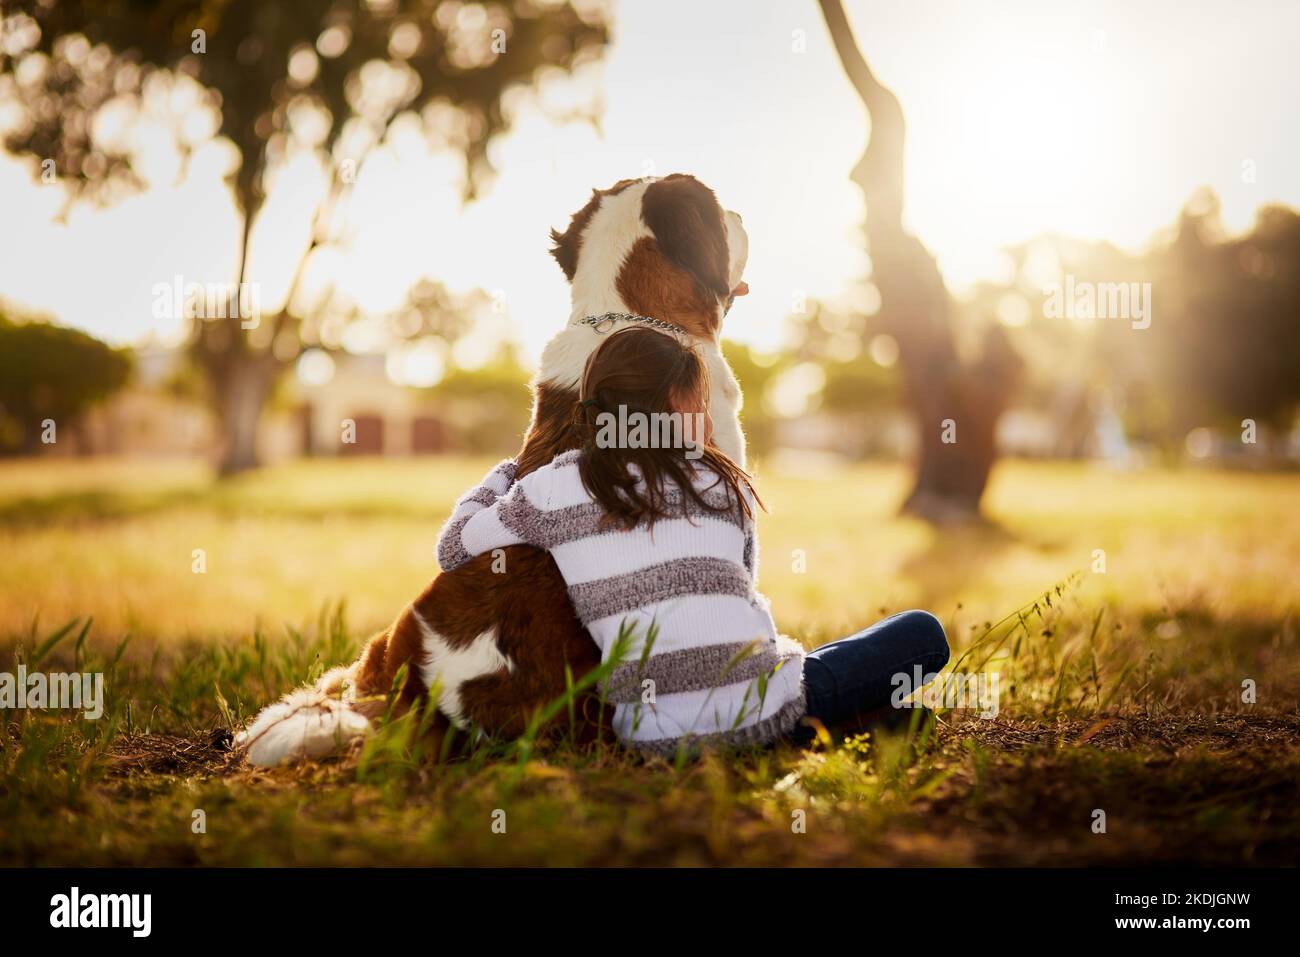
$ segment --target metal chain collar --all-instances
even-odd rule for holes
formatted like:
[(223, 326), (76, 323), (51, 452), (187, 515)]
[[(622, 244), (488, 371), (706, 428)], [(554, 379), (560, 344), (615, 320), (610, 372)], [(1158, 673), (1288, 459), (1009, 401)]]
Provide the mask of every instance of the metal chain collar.
[(634, 322), (644, 324), (660, 330), (688, 336), (686, 330), (674, 324), (655, 318), (633, 314), (612, 312), (596, 316), (590, 316), (581, 320), (580, 324), (590, 325), (598, 334), (603, 334), (609, 331), (616, 322)]

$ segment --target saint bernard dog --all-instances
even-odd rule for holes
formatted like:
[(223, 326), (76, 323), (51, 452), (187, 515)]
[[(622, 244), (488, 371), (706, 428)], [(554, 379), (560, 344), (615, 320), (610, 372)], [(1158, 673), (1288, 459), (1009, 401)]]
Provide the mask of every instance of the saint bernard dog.
[[(600, 663), (599, 651), (573, 612), (558, 568), (546, 552), (527, 546), (505, 548), (503, 574), (494, 555), (481, 555), (453, 572), (439, 574), (385, 631), (371, 639), (356, 663), (328, 671), (314, 686), (300, 689), (263, 710), (235, 740), (250, 764), (263, 766), (331, 753), (366, 734), (377, 716), (421, 709), (436, 751), (451, 725), (500, 738), (520, 736), (539, 712)], [(595, 193), (563, 232), (552, 231), (552, 253), (571, 285), (572, 310), (567, 324), (545, 346), (535, 384), (532, 420), (517, 460), (520, 477), (579, 445), (573, 424), (580, 379), (587, 359), (610, 331), (638, 321), (673, 325), (697, 344), (710, 375), (710, 408), (716, 445), (743, 467), (746, 443), (738, 420), (743, 396), (720, 348), (720, 326), (735, 297), (749, 292), (743, 277), (749, 243), (739, 215), (721, 208), (712, 190), (688, 174), (621, 181)], [(571, 727), (580, 742), (608, 733), (608, 720), (593, 686), (578, 694), (572, 710), (564, 708), (546, 731)], [(403, 665), (408, 668), (401, 688), (393, 687)]]

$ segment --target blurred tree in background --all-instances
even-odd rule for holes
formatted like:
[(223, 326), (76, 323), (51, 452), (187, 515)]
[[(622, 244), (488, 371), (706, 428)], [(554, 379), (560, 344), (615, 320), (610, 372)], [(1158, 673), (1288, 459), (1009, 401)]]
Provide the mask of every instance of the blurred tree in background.
[(53, 421), (56, 431), (74, 428), (80, 415), (93, 404), (107, 397), (126, 383), (131, 369), (130, 353), (113, 348), (83, 332), (41, 321), (16, 321), (0, 308), (0, 454), (31, 454), (40, 448), (44, 421)]
[(741, 419), (748, 453), (753, 456), (761, 456), (772, 450), (775, 443), (776, 421), (763, 399), (772, 381), (789, 364), (785, 355), (772, 356), (770, 361), (748, 345), (724, 339), (722, 345), (723, 353), (735, 376), (746, 399), (742, 410)]
[(176, 146), (183, 158), (216, 135), (233, 144), (239, 161), (229, 180), (242, 221), (236, 275), (221, 281), (245, 280), (250, 238), (267, 196), (269, 182), (291, 155), (307, 149), (319, 159), (329, 184), (314, 213), (309, 236), (282, 306), (253, 325), (239, 316), (196, 318), (192, 347), (209, 388), (223, 436), (222, 473), (233, 473), (256, 465), (256, 425), (278, 379), (312, 334), (304, 325), (314, 308), (301, 300), (300, 280), (313, 255), (341, 241), (349, 192), (362, 165), (398, 122), (413, 122), (466, 158), (465, 195), (470, 196), (489, 179), (488, 143), (510, 125), (502, 97), (537, 84), (547, 71), (570, 72), (600, 55), (608, 36), (601, 7), (588, 3), (518, 1), (507, 7), (446, 0), (300, 0), (279, 4), (258, 0), (9, 0), (3, 10), (4, 53), (0, 53), (0, 99), (18, 107), (21, 119), (4, 140), (7, 150), (32, 157), (38, 175), (55, 171), (70, 200), (115, 201), (142, 184), (129, 137), (107, 135), (99, 119), (113, 109), (129, 117), (145, 114), (152, 98), (196, 104), (172, 118)]
[(1181, 430), (1209, 422), (1236, 430), (1243, 419), (1252, 419), (1278, 433), (1284, 431), (1300, 402), (1300, 215), (1282, 206), (1260, 208), (1253, 229), (1238, 237), (1227, 237), (1220, 221), (1218, 200), (1212, 193), (1203, 192), (1194, 197), (1182, 213), (1173, 242), (1152, 252), (1152, 270), (1168, 304), (1169, 322), (1150, 327), (1157, 340), (1154, 350), (1162, 356), (1164, 382), (1176, 399), (1175, 427)]
[(864, 229), (872, 265), (871, 279), (881, 298), (877, 321), (897, 343), (904, 395), (913, 414), (918, 440), (914, 482), (902, 510), (934, 522), (962, 521), (976, 517), (992, 466), (997, 458), (997, 424), (1021, 379), (1023, 364), (1000, 325), (989, 324), (977, 355), (970, 359), (958, 348), (952, 299), (934, 257), (906, 227), (903, 219), (906, 128), (902, 107), (894, 93), (876, 78), (856, 42), (840, 0), (820, 0), (823, 17), (844, 70), (870, 117), (870, 136), (864, 153), (850, 176), (862, 190), (868, 209)]
[(446, 411), (444, 419), (449, 429), (449, 442), (457, 449), (482, 454), (512, 456), (516, 454), (531, 419), (530, 373), (513, 343), (502, 342), (489, 361), (471, 370), (454, 366), (432, 391)]
[[(1114, 397), (1127, 437), (1172, 459), (1180, 458), (1189, 430), (1216, 426), (1234, 435), (1248, 418), (1275, 437), (1286, 434), (1300, 406), (1300, 213), (1280, 206), (1261, 207), (1250, 231), (1230, 237), (1220, 220), (1218, 197), (1204, 189), (1190, 197), (1177, 222), (1157, 236), (1146, 250), (1134, 255), (1108, 243), (1044, 235), (1007, 249), (1013, 264), (1008, 282), (981, 284), (968, 306), (971, 310), (1012, 319), (1016, 347), (1029, 359), (1025, 401), (1042, 409), (1058, 399), (1064, 384), (1083, 397), (1088, 390), (1102, 390)], [(1068, 277), (1078, 284), (1151, 284), (1150, 326), (1140, 329), (1124, 318), (1100, 317), (1072, 320), (1044, 315), (1045, 283), (1060, 284)]]

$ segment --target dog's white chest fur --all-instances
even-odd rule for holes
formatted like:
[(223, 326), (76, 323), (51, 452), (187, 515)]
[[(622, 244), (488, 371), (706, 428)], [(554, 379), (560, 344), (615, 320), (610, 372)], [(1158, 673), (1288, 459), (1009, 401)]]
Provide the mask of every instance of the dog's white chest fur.
[(710, 402), (710, 413), (714, 426), (714, 442), (719, 449), (742, 468), (746, 468), (746, 445), (740, 423), (740, 414), (743, 403), (743, 395), (734, 374), (727, 363), (717, 343), (710, 341), (702, 346), (709, 376)]

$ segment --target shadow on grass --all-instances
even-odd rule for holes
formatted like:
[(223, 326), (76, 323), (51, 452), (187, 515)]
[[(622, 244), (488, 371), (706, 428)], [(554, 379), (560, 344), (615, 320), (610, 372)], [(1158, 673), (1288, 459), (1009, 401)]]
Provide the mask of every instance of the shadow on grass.
[(276, 517), (309, 521), (329, 518), (384, 519), (409, 518), (436, 522), (445, 517), (446, 505), (439, 501), (411, 504), (380, 500), (370, 502), (344, 499), (326, 502), (307, 502), (277, 497), (260, 499), (232, 483), (202, 487), (150, 492), (81, 491), (45, 496), (31, 496), (0, 501), (0, 527), (17, 530), (116, 522), (136, 518), (153, 517), (179, 511), (200, 510), (222, 517)]
[(921, 603), (928, 607), (946, 608), (955, 595), (967, 588), (971, 579), (977, 577), (1003, 554), (1023, 542), (1017, 535), (1002, 525), (986, 519), (981, 521), (947, 526), (936, 529), (927, 547), (907, 558), (900, 566), (901, 573), (921, 588)]

